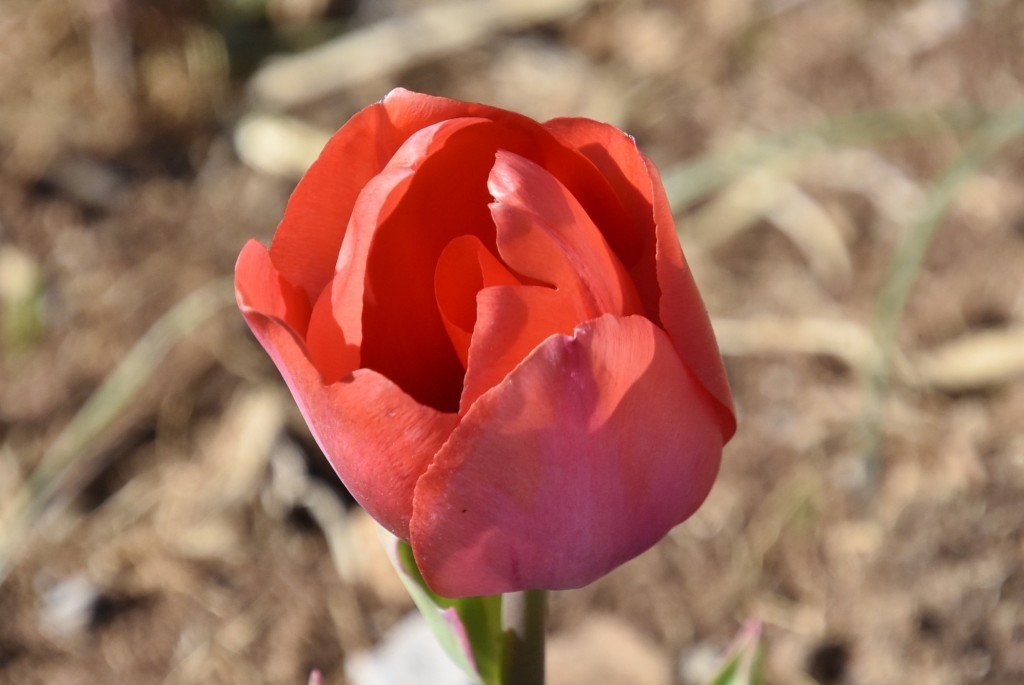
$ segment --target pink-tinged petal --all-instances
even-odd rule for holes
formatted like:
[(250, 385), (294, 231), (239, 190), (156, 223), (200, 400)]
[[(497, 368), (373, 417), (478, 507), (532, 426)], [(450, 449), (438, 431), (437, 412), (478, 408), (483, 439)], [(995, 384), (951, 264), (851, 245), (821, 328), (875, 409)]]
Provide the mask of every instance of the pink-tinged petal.
[(477, 318), (477, 293), (483, 289), (499, 285), (518, 285), (519, 281), (483, 244), (477, 236), (465, 235), (454, 239), (446, 246), (439, 257), (435, 271), (434, 288), (436, 300), (446, 329), (458, 356), (464, 367), (467, 363), (471, 338)]
[(619, 318), (608, 315), (578, 326), (574, 336), (552, 335), (529, 356), (503, 382), (476, 400), (416, 486), (410, 543), (427, 584), (444, 596), (484, 595), (524, 589), (563, 589), (583, 586), (650, 547), (679, 522), (691, 515), (705, 498), (717, 473), (723, 441), (713, 401), (678, 357), (668, 336), (642, 316)]
[(642, 311), (635, 288), (617, 256), (611, 249), (600, 231), (574, 196), (552, 174), (532, 161), (506, 150), (499, 150), (488, 180), (488, 188), (495, 201), (490, 206), (497, 232), (498, 250), (506, 263), (519, 273), (531, 279), (553, 285), (581, 303), (585, 314), (580, 320), (593, 318), (602, 313), (630, 314)]
[[(736, 425), (731, 393), (708, 315), (678, 241), (674, 221), (659, 173), (651, 162), (640, 152), (632, 138), (614, 127), (587, 119), (564, 118), (548, 121), (544, 125), (561, 143), (587, 156), (609, 181), (629, 214), (638, 234), (646, 237), (642, 255), (630, 273), (652, 319), (661, 324), (670, 335), (683, 359), (719, 405), (719, 415), (726, 441), (734, 434)], [(658, 303), (655, 312), (649, 311), (652, 298)]]

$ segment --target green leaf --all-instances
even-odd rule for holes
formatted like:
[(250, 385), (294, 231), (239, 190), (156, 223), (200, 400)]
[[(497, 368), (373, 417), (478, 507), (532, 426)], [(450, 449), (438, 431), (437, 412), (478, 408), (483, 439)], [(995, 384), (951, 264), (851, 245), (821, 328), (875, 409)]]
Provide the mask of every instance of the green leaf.
[(382, 532), (389, 538), (386, 543), (392, 562), (417, 607), (426, 620), (442, 648), (463, 671), (477, 682), (486, 685), (502, 685), (501, 668), (502, 631), (501, 626), (501, 595), (453, 599), (440, 596), (430, 590), (417, 567), (409, 544)]
[(838, 147), (882, 142), (894, 139), (926, 136), (975, 129), (987, 116), (986, 112), (967, 107), (914, 112), (882, 110), (870, 110), (828, 119), (817, 125), (760, 138), (748, 143), (713, 151), (701, 157), (669, 169), (663, 174), (663, 183), (674, 212), (678, 214), (688, 206), (756, 168), (802, 158)]
[(759, 621), (750, 621), (745, 626), (735, 641), (718, 673), (708, 681), (706, 685), (763, 685), (763, 651), (760, 644), (761, 630), (761, 625)]

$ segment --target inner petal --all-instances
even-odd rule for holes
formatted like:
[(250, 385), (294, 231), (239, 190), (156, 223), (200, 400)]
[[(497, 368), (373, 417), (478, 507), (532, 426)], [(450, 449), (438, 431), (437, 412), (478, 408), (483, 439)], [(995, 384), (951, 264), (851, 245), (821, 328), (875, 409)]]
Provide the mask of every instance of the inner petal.
[(368, 250), (362, 296), (362, 317), (361, 366), (380, 372), (420, 402), (443, 411), (457, 412), (465, 371), (443, 321), (434, 292), (435, 266), (447, 244), (460, 235), (475, 235), (486, 248), (495, 251), (495, 228), (488, 209), (487, 179), (498, 146), (529, 155), (534, 145), (529, 137), (484, 119), (455, 119), (420, 132), (406, 143), (410, 155), (398, 151), (396, 164), (416, 167), (394, 205), (372, 223), (372, 242)]
[(553, 333), (570, 334), (578, 323), (590, 318), (573, 298), (549, 286), (520, 285), (486, 288), (477, 293), (477, 317), (469, 350), (469, 357), (459, 411), (463, 415), (482, 394), (499, 383), (535, 348)]
[(488, 181), (488, 188), (495, 201), (490, 205), (497, 231), (498, 250), (506, 263), (523, 276), (550, 284), (579, 302), (591, 318), (607, 313), (625, 315), (643, 312), (642, 305), (630, 277), (594, 222), (580, 204), (559, 180), (535, 163), (509, 150), (499, 150)]
[(636, 289), (622, 265), (590, 217), (571, 194), (553, 175), (534, 163), (514, 153), (500, 149), (487, 184), (495, 201), (490, 206), (497, 232), (497, 247), (506, 264), (524, 279), (534, 282), (529, 285), (484, 288), (476, 297), (476, 314), (459, 412), (464, 413), (482, 394), (499, 383), (536, 347), (554, 333), (570, 335), (577, 325), (605, 314), (623, 316), (643, 311)]
[(456, 238), (447, 245), (439, 258), (435, 272), (434, 289), (438, 307), (447, 332), (462, 365), (466, 368), (470, 343), (477, 317), (477, 295), (482, 289), (498, 285), (518, 285), (519, 281), (484, 245), (477, 236), (465, 235)]

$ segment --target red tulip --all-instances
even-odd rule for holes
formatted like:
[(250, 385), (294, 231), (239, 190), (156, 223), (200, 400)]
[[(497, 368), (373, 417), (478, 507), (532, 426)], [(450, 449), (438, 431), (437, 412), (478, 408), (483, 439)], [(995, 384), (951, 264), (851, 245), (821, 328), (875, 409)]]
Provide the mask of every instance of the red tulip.
[(295, 190), (269, 249), (253, 239), (244, 247), (236, 267), (236, 297), (247, 322), (282, 374), (316, 439), (349, 491), (383, 526), (410, 543), (427, 584), (441, 596), (472, 596), (526, 589), (562, 589), (583, 586), (647, 549), (699, 507), (717, 474), (723, 445), (736, 429), (730, 393), (709, 320), (681, 251), (659, 174), (626, 133), (588, 119), (568, 118), (541, 123), (500, 109), (398, 90), (360, 112), (337, 132)]

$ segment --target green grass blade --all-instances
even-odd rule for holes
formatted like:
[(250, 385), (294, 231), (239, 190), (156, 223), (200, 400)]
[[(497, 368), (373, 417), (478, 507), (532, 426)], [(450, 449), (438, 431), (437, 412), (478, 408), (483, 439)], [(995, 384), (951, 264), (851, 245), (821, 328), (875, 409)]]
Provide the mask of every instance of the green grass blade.
[(145, 333), (90, 397), (47, 450), (20, 493), (9, 503), (0, 520), (0, 584), (5, 577), (14, 556), (33, 527), (62, 488), (78, 463), (78, 459), (127, 408), (171, 349), (217, 312), (234, 302), (232, 278), (224, 278), (208, 283), (187, 296), (174, 306)]
[(957, 109), (917, 112), (887, 111), (870, 111), (832, 118), (819, 125), (766, 137), (755, 142), (722, 151), (717, 151), (668, 170), (662, 178), (673, 210), (678, 213), (691, 204), (755, 168), (809, 156), (836, 147), (873, 143), (900, 138), (929, 136), (952, 132), (972, 130), (985, 120), (985, 113), (975, 109), (962, 108)]
[(874, 333), (879, 353), (877, 364), (866, 373), (868, 399), (864, 416), (865, 446), (869, 461), (869, 486), (879, 469), (880, 427), (883, 408), (890, 384), (890, 369), (905, 308), (911, 291), (932, 241), (962, 186), (977, 174), (982, 166), (1009, 143), (1024, 136), (1024, 107), (1010, 109), (991, 115), (961, 153), (938, 178), (930, 188), (923, 207), (896, 255), (878, 301), (874, 326)]

